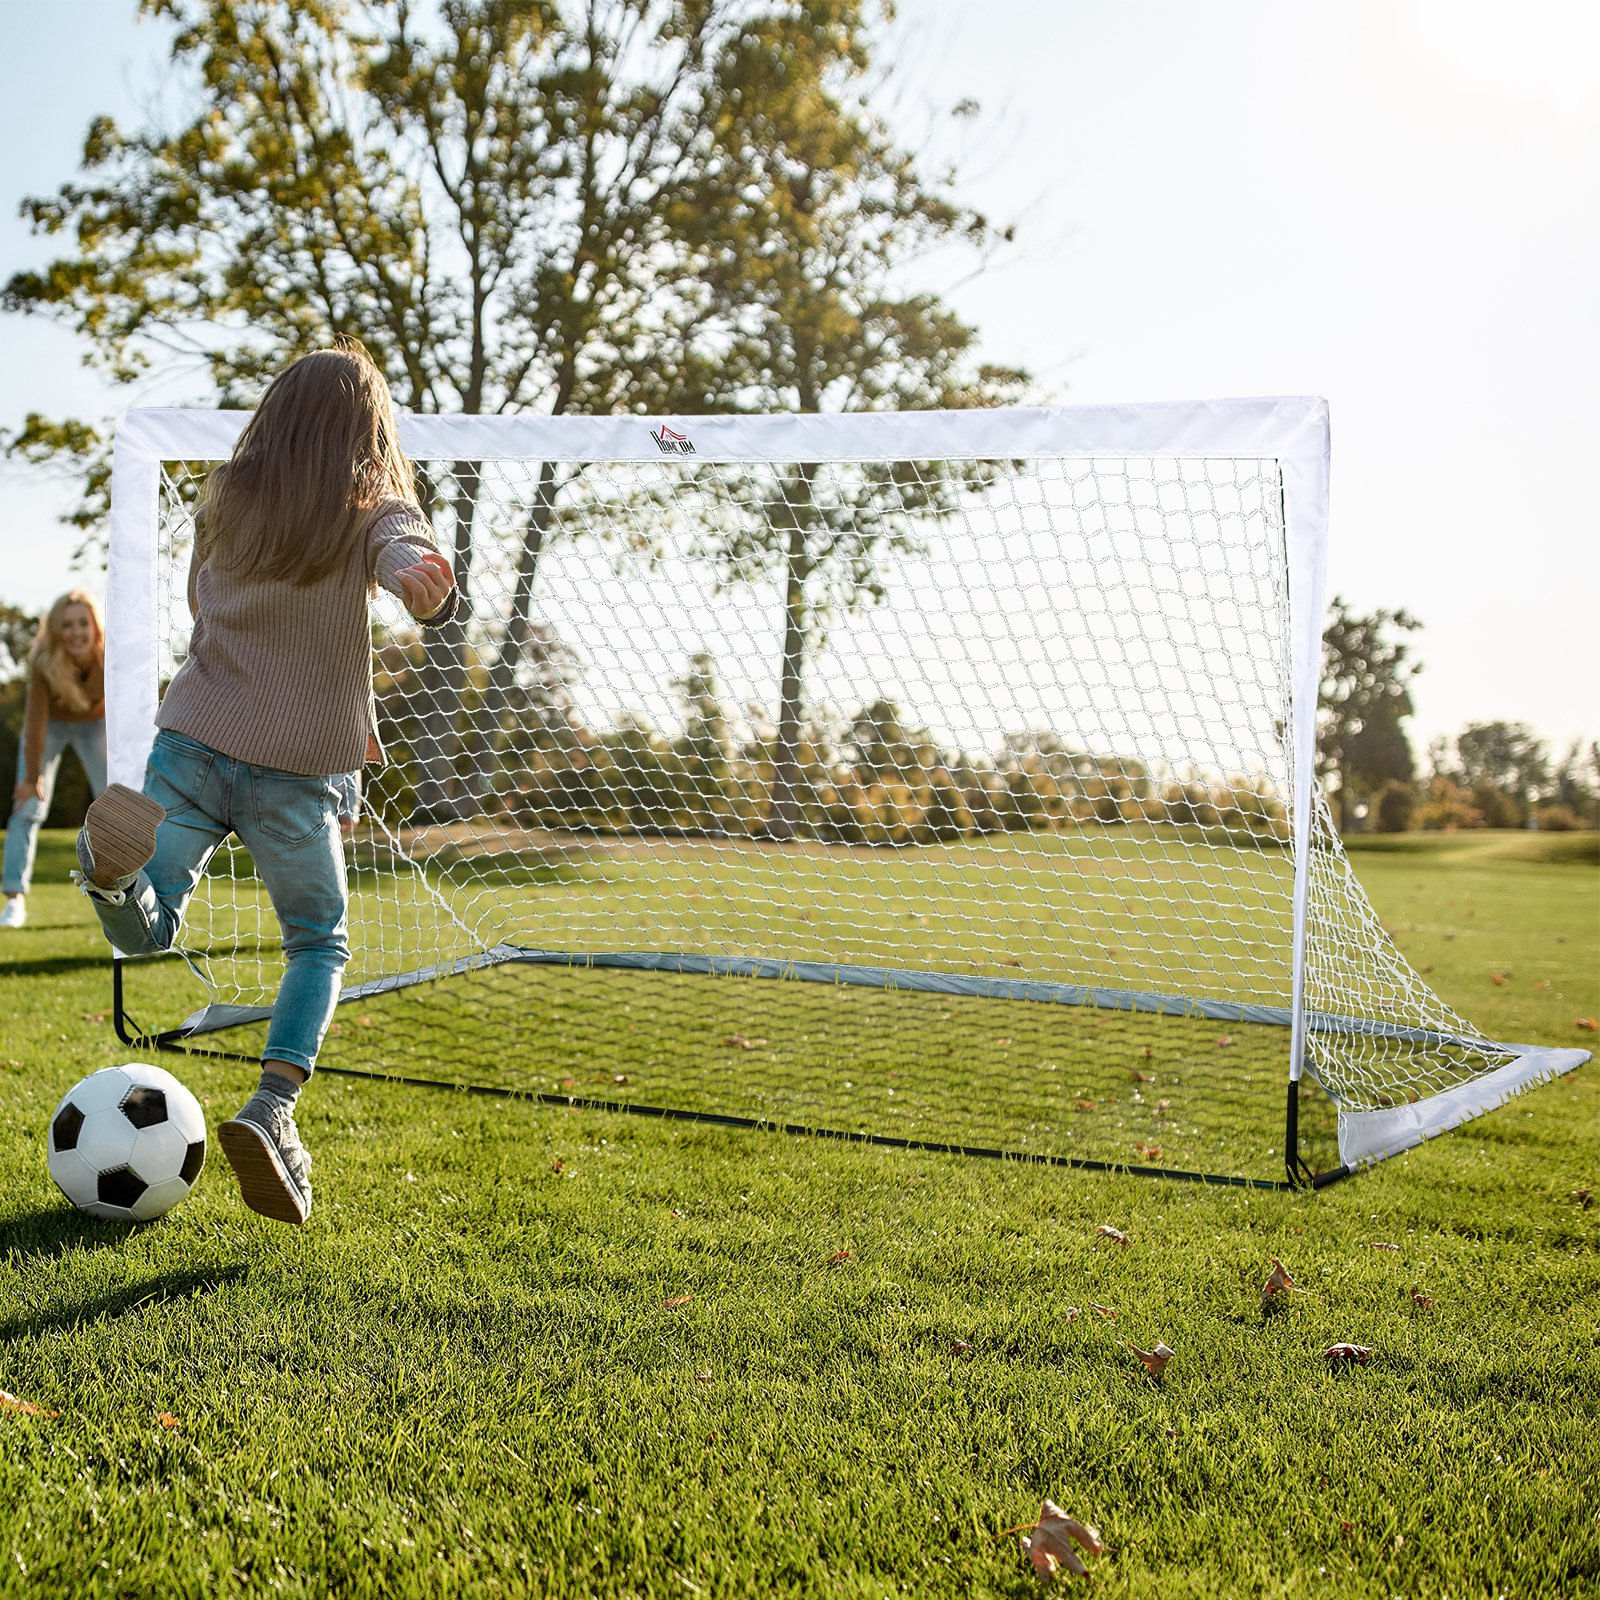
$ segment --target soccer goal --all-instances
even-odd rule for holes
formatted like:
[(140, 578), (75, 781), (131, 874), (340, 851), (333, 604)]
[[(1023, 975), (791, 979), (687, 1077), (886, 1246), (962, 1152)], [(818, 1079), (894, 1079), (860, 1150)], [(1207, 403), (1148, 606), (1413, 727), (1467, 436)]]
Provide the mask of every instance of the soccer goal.
[[(1467, 1120), (1587, 1056), (1488, 1040), (1433, 993), (1391, 943), (1351, 870), (1314, 779), (1328, 465), (1325, 404), (1297, 399), (920, 414), (591, 418), (404, 416), (400, 431), (437, 533), (471, 601), (470, 615), (425, 636), (383, 595), (373, 623), (377, 703), (387, 762), (372, 771), (349, 851), (353, 960), (322, 1062), (329, 1068), (724, 1124), (786, 1128), (864, 1141), (1274, 1186), (1329, 1180)], [(112, 778), (140, 784), (161, 691), (187, 646), (185, 583), (198, 485), (239, 435), (245, 413), (132, 410), (116, 433), (109, 594), (108, 708)], [(274, 918), (248, 857), (233, 841), (212, 857), (175, 956), (116, 964), (116, 1023), (127, 1041), (252, 1057), (282, 971)]]

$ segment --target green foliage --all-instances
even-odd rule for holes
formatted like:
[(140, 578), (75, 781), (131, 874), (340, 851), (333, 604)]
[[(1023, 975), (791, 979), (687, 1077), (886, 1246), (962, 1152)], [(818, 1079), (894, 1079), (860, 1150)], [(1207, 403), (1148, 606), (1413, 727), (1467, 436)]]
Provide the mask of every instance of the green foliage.
[(1323, 669), (1319, 700), (1317, 773), (1331, 781), (1341, 831), (1348, 829), (1356, 802), (1378, 791), (1388, 781), (1410, 782), (1415, 767), (1403, 724), (1414, 711), (1409, 684), (1422, 667), (1408, 660), (1411, 646), (1403, 636), (1421, 627), (1418, 621), (1403, 610), (1380, 609), (1366, 616), (1353, 613), (1342, 599), (1335, 596), (1331, 608), (1333, 617), (1323, 635)]
[(1373, 812), (1375, 830), (1384, 833), (1404, 833), (1412, 826), (1417, 804), (1414, 785), (1391, 780), (1379, 793)]

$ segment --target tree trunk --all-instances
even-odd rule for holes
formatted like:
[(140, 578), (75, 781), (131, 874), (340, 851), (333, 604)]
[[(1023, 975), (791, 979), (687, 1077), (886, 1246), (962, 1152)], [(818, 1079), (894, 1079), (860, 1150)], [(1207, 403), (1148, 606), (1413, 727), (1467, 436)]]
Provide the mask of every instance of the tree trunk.
[(807, 617), (806, 586), (810, 573), (806, 536), (811, 484), (816, 467), (809, 465), (799, 468), (787, 505), (792, 518), (785, 564), (785, 622), (771, 799), (765, 837), (783, 843), (795, 837), (800, 814), (800, 772), (801, 703)]
[(555, 507), (555, 463), (542, 462), (519, 558), (515, 589), (498, 657), (490, 673), (481, 708), (467, 730), (462, 744), (460, 768), (466, 795), (479, 802), (492, 791), (498, 741), (506, 708), (531, 632), (531, 603), (542, 553)]
[[(437, 630), (425, 630), (425, 652), (419, 687), (420, 713), (415, 755), (417, 777), (412, 822), (448, 820), (455, 815), (454, 786), (466, 668), (466, 632), (464, 618), (459, 617)], [(452, 473), (456, 484), (453, 564), (458, 588), (465, 592), (470, 581), (475, 521), (481, 482), (476, 462), (455, 462)]]

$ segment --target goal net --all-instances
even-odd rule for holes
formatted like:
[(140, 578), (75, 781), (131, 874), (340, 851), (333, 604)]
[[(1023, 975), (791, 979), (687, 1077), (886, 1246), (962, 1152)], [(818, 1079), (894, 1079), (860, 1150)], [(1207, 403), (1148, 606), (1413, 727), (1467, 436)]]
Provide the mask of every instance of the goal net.
[[(347, 1069), (869, 1138), (1173, 1172), (1307, 1178), (1395, 1153), (1586, 1057), (1489, 1041), (1431, 992), (1394, 947), (1352, 873), (1313, 778), (1328, 453), (1323, 403), (1291, 400), (989, 412), (665, 419), (405, 416), (401, 428), (426, 510), (470, 600), (470, 614), (424, 635), (386, 594), (374, 604), (374, 671), (385, 764), (370, 769), (349, 850), (351, 960), (323, 1063)], [(146, 409), (123, 418), (114, 463), (108, 678), (112, 778), (140, 784), (161, 691), (187, 647), (185, 584), (198, 488), (248, 419), (241, 413)], [(211, 859), (174, 956), (119, 968), (119, 1008), (144, 1037), (169, 1045), (253, 1053), (283, 971), (276, 922), (248, 856), (234, 840)]]

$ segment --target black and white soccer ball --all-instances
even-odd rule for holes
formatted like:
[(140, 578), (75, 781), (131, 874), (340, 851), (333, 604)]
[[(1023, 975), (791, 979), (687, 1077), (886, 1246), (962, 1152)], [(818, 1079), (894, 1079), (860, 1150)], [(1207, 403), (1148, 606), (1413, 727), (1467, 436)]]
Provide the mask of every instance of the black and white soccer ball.
[(183, 1200), (199, 1177), (206, 1154), (205, 1121), (199, 1102), (172, 1074), (152, 1065), (133, 1063), (99, 1070), (80, 1081), (61, 1101), (51, 1120), (47, 1158), (52, 1179), (75, 1206), (99, 1219), (146, 1222), (162, 1216)]

